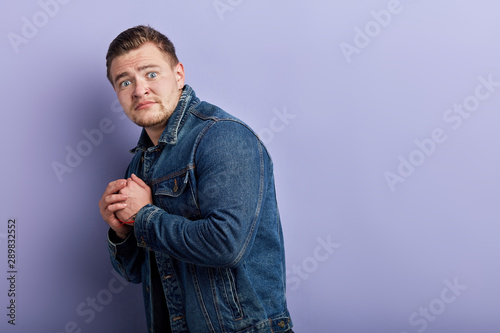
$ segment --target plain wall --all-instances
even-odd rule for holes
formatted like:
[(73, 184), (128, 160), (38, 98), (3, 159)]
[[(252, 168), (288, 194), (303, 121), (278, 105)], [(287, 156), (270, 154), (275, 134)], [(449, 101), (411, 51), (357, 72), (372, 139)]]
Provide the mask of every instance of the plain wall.
[[(248, 123), (262, 138), (273, 157), (278, 198), (286, 242), (288, 301), (296, 332), (383, 333), (491, 333), (500, 331), (499, 206), (500, 37), (499, 3), (493, 0), (291, 1), (240, 0), (128, 1), (27, 0), (3, 2), (0, 8), (1, 124), (0, 277), (0, 332), (146, 332), (140, 286), (127, 284), (113, 275), (106, 246), (107, 227), (96, 206), (108, 182), (122, 177), (141, 130), (125, 118), (105, 74), (105, 55), (109, 44), (121, 31), (138, 24), (150, 24), (171, 38), (186, 69), (186, 81), (201, 99), (214, 103)], [(8, 224), (8, 218), (16, 218), (16, 326), (9, 324)]]

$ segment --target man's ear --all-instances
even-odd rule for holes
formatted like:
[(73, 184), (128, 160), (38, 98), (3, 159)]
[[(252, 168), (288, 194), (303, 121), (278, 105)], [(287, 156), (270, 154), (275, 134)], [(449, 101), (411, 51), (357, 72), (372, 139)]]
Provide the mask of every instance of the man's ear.
[(185, 74), (183, 64), (179, 62), (177, 65), (176, 64), (174, 70), (176, 77), (177, 85), (179, 90), (183, 88), (185, 83)]

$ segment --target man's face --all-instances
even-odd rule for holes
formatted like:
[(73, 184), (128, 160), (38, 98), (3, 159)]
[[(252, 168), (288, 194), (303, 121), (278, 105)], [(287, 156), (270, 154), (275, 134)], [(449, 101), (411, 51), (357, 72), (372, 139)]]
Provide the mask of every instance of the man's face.
[(152, 43), (146, 43), (140, 47), (116, 58), (112, 61), (110, 69), (111, 78), (120, 103), (126, 114), (133, 122), (142, 127), (161, 129), (165, 127), (168, 119), (176, 108), (184, 86), (184, 66), (180, 63), (172, 67), (165, 54)]

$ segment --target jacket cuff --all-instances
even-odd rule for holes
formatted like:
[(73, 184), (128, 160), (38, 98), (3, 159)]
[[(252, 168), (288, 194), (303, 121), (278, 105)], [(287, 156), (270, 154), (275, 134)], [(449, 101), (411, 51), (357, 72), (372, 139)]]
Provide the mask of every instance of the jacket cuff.
[(136, 216), (134, 224), (134, 230), (135, 236), (137, 240), (137, 246), (144, 248), (149, 248), (154, 240), (150, 237), (155, 235), (149, 235), (150, 223), (154, 223), (159, 220), (160, 216), (164, 211), (158, 207), (151, 204), (149, 204), (140, 209)]
[(119, 253), (117, 252), (124, 253), (135, 251), (136, 244), (135, 239), (134, 232), (132, 231), (128, 234), (125, 240), (120, 239), (116, 234), (113, 229), (109, 228), (108, 233), (108, 248), (111, 254), (115, 257)]

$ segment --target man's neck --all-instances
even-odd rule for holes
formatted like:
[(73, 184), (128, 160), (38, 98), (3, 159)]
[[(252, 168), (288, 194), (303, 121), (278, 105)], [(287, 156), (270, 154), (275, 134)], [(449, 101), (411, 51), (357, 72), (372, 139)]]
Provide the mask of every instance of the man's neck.
[(151, 127), (145, 128), (147, 134), (154, 145), (154, 146), (158, 145), (158, 142), (166, 126), (165, 124), (163, 125), (159, 125)]

